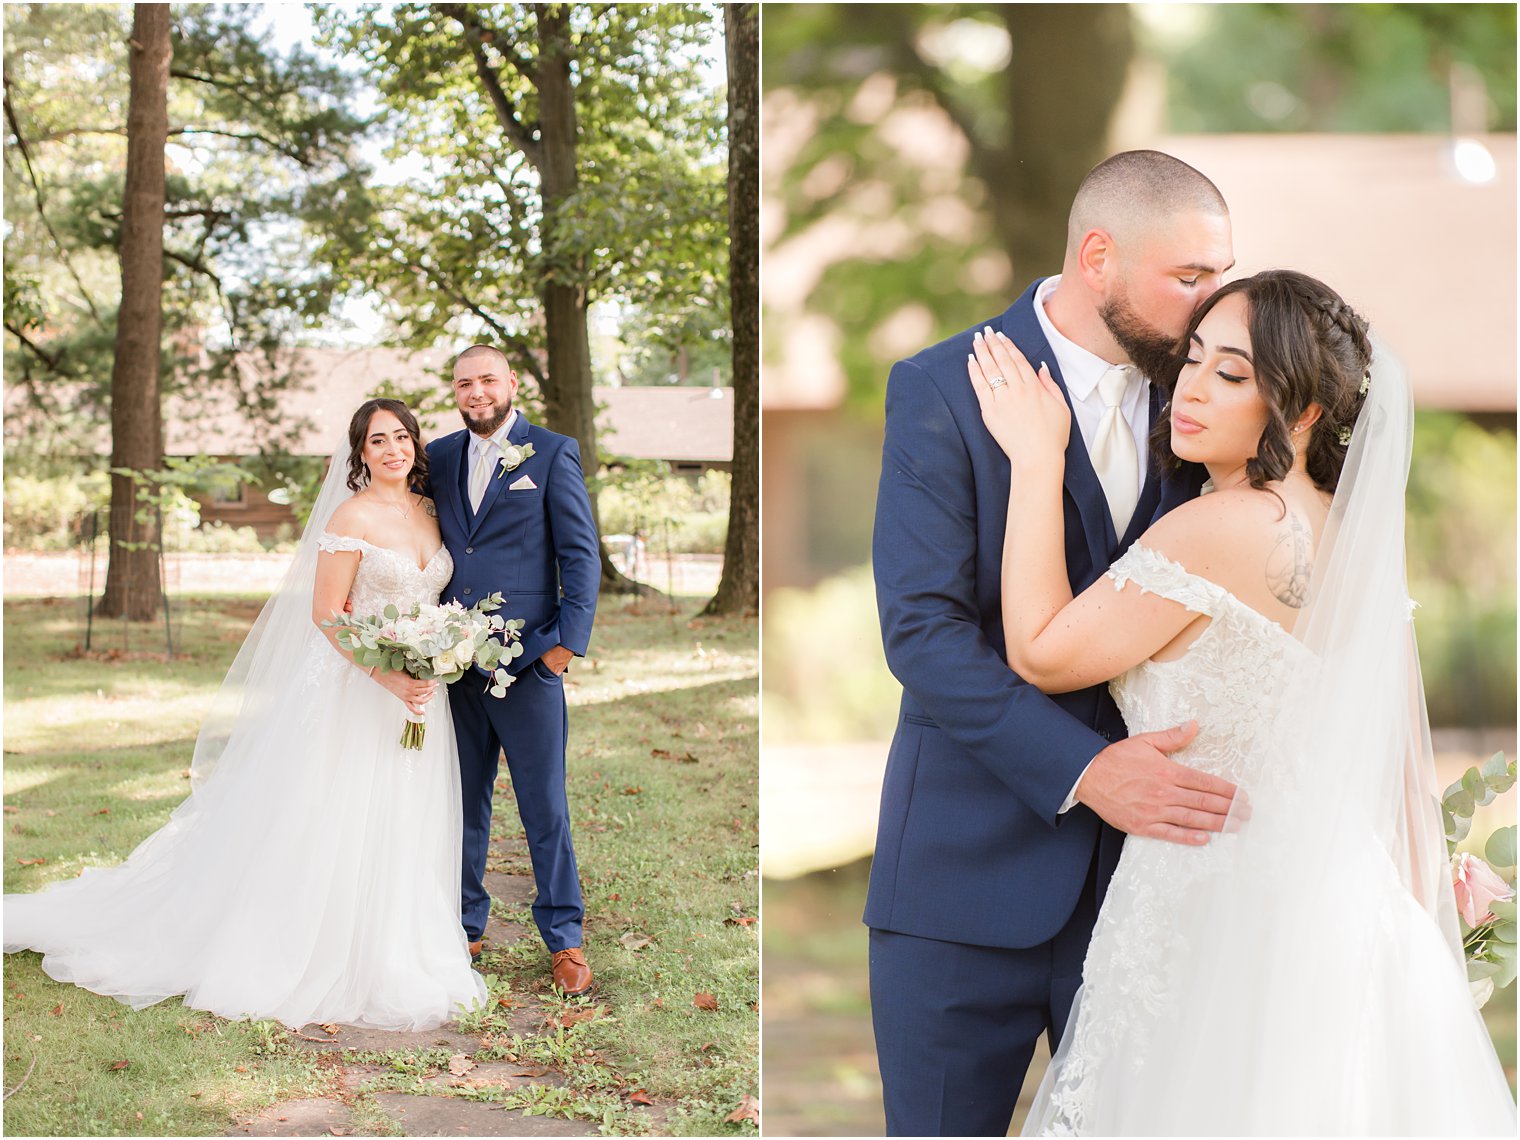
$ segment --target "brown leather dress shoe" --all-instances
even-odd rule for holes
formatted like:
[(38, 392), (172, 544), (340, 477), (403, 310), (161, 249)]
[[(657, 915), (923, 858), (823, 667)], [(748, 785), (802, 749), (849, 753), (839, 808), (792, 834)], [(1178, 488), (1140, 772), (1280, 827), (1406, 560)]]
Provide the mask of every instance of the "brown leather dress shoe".
[(551, 959), (551, 970), (553, 981), (567, 996), (577, 996), (590, 990), (592, 983), (592, 971), (587, 963), (580, 947), (570, 947), (554, 953)]
[(472, 964), (479, 962), (483, 946), (483, 939), (469, 942), (467, 948)]

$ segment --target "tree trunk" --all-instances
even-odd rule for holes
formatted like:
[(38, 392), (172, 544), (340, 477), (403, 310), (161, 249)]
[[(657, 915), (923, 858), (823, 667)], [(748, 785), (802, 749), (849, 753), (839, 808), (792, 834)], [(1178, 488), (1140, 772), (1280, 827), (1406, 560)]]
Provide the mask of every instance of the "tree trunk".
[[(543, 206), (541, 236), (546, 265), (540, 293), (545, 318), (547, 367), (544, 395), (546, 421), (551, 429), (578, 439), (585, 476), (590, 480), (600, 470), (587, 325), (586, 269), (583, 256), (566, 257), (557, 235), (565, 202), (577, 190), (578, 127), (571, 64), (574, 55), (567, 4), (534, 4), (539, 46), (536, 80), (543, 159), (538, 168)], [(651, 592), (621, 574), (613, 565), (604, 543), (601, 550), (602, 589), (614, 592)], [(597, 494), (591, 493), (592, 512), (600, 534)]]
[(750, 612), (758, 609), (759, 546), (758, 523), (759, 460), (758, 148), (758, 12), (756, 4), (724, 4), (728, 84), (728, 188), (730, 317), (732, 330), (734, 409), (732, 481), (722, 577), (717, 592), (703, 612), (708, 614)]
[[(165, 161), (164, 154), (168, 128), (167, 91), (171, 53), (169, 5), (136, 4), (129, 50), (130, 84), (126, 172), (120, 247), (122, 294), (117, 319), (111, 390), (112, 468), (144, 472), (158, 471), (163, 462), (159, 376), (161, 349)], [(156, 616), (162, 590), (156, 521), (139, 521), (138, 482), (129, 476), (112, 474), (110, 520), (111, 547), (105, 592), (97, 611), (103, 616), (150, 620)]]
[[(1059, 272), (1065, 254), (1065, 224), (1072, 200), (1083, 176), (1108, 154), (1110, 125), (1124, 86), (1134, 46), (1128, 6), (1112, 4), (1011, 4), (1000, 8), (1014, 47), (1006, 91), (1009, 128), (1006, 139), (972, 139), (971, 166), (988, 188), (994, 224), (1011, 261), (1017, 290), (1035, 276)], [(1070, 69), (1072, 44), (1082, 44), (1081, 81), (1074, 82)]]

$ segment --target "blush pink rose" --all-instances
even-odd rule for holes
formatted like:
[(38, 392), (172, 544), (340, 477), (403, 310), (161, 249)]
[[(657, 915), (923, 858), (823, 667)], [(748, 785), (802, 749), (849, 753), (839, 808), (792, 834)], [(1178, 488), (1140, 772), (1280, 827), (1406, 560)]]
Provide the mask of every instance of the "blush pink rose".
[(1493, 918), (1490, 908), (1492, 901), (1506, 900), (1513, 896), (1513, 888), (1483, 860), (1465, 852), (1458, 855), (1453, 865), (1454, 886), (1458, 910), (1469, 927), (1474, 928)]

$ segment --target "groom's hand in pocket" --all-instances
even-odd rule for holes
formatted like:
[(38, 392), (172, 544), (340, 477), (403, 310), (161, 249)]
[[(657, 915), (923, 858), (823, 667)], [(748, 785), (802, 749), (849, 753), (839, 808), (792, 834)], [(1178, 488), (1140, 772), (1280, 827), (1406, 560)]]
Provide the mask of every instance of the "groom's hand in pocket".
[(1197, 723), (1190, 722), (1172, 729), (1140, 734), (1107, 746), (1092, 761), (1076, 787), (1076, 796), (1109, 824), (1127, 833), (1189, 845), (1207, 844), (1210, 834), (1224, 829), (1237, 788), (1221, 778), (1183, 766), (1170, 759), (1170, 754), (1186, 746), (1197, 734)]

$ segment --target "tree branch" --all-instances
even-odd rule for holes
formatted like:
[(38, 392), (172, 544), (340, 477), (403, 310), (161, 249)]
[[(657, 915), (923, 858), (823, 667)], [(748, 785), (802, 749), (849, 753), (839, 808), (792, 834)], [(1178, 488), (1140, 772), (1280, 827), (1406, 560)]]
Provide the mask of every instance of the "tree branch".
[(4, 320), (4, 328), (14, 336), (26, 348), (46, 364), (52, 370), (57, 372), (60, 368), (61, 357), (49, 354), (29, 338), (25, 334), (16, 324), (9, 320)]
[(295, 162), (305, 170), (311, 167), (311, 160), (295, 150), (259, 132), (240, 132), (203, 128), (182, 127), (167, 131), (170, 137), (185, 135), (207, 135), (229, 138), (247, 142), (260, 142)]
[(482, 320), (500, 339), (503, 345), (513, 350), (523, 362), (525, 368), (538, 382), (541, 389), (546, 379), (531, 351), (531, 346), (526, 339), (511, 333), (483, 308), (460, 292), (438, 273), (419, 261), (408, 260), (405, 267), (422, 275), (452, 300)]
[(3, 88), (3, 98), (4, 112), (22, 158), (33, 190), (40, 220), (58, 252), (60, 259), (74, 281), (98, 328), (104, 329), (105, 325), (86, 287), (74, 268), (67, 249), (62, 242), (47, 216), (42, 189), (31, 160), (30, 153), (25, 137), (21, 130), (11, 99), (11, 82), (6, 78)]
[[(495, 33), (482, 28), (465, 4), (439, 4), (434, 7), (441, 14), (451, 17), (461, 24), (478, 74), (494, 109), (498, 121), (509, 138), (536, 168), (542, 166), (542, 146), (519, 116), (517, 109), (503, 87), (498, 72), (491, 66), (484, 49), (486, 38), (494, 39)], [(516, 70), (536, 86), (536, 72), (530, 64), (513, 51), (502, 52)]]

